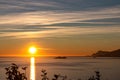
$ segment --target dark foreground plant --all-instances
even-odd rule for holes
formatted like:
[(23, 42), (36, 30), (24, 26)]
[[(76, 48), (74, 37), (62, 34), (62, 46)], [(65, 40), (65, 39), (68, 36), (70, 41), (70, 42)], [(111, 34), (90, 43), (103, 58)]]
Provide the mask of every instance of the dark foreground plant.
[(47, 74), (46, 70), (42, 70), (41, 73), (42, 71), (42, 76), (41, 74), (42, 80), (49, 80), (48, 76), (47, 78)]
[[(54, 74), (54, 78), (51, 80), (56, 80), (60, 79), (65, 80), (67, 79), (67, 76), (63, 76), (59, 74)], [(41, 73), (42, 71), (42, 76), (41, 74), (42, 80), (49, 80), (48, 76), (47, 78), (47, 74), (46, 70), (42, 70)]]
[(100, 80), (100, 72), (99, 71), (95, 71), (96, 75), (89, 78), (88, 80)]
[[(17, 65), (13, 63), (10, 65), (10, 66), (5, 68), (6, 72), (6, 77), (7, 75), (6, 79), (9, 80), (27, 80), (26, 73), (26, 71), (27, 67), (22, 67), (22, 70), (24, 70), (24, 73), (21, 73), (19, 70), (19, 69), (18, 65)], [(52, 80), (68, 80), (67, 77), (68, 76), (64, 76), (60, 74), (54, 74), (54, 78), (53, 76)], [(88, 78), (88, 80), (102, 80), (100, 79), (101, 75), (100, 77), (100, 72), (99, 71), (95, 71), (95, 75), (96, 73), (95, 77), (94, 75)], [(45, 70), (40, 71), (43, 73), (41, 74), (42, 80), (50, 80), (47, 75), (47, 71)], [(80, 80), (82, 79), (77, 79)], [(69, 80), (71, 80), (70, 78)]]
[(54, 74), (54, 78), (51, 80), (56, 80), (60, 79), (65, 80), (67, 79), (67, 76), (64, 76), (60, 74)]
[(24, 71), (25, 69), (25, 73), (21, 73), (18, 69), (20, 68), (15, 64), (13, 62), (10, 66), (5, 68), (7, 77), (5, 78), (8, 80), (27, 80), (26, 73), (26, 69), (27, 67), (22, 68)]

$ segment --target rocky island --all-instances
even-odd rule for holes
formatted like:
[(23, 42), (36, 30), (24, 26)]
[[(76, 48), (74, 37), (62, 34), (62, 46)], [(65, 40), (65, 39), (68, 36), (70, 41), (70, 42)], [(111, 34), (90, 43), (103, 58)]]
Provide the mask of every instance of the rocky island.
[(116, 49), (118, 50), (110, 51), (99, 51), (93, 54), (92, 53), (92, 57), (120, 57), (120, 49)]

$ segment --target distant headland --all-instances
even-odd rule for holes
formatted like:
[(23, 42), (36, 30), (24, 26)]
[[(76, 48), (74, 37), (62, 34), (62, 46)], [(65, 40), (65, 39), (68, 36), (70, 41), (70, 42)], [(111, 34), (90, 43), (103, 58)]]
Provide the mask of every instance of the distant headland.
[(116, 49), (118, 50), (110, 51), (99, 51), (91, 55), (93, 57), (120, 57), (120, 49)]

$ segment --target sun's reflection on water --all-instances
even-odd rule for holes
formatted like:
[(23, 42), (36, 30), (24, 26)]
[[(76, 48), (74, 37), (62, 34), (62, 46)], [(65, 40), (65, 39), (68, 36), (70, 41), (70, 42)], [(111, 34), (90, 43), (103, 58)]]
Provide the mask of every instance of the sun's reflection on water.
[(30, 58), (31, 63), (30, 68), (30, 80), (35, 80), (35, 58), (33, 57)]

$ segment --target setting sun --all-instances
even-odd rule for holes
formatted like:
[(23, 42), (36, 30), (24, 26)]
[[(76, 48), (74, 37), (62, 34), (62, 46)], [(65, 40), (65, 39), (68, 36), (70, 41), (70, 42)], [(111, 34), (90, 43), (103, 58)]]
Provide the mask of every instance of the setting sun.
[(31, 54), (35, 54), (36, 50), (37, 51), (35, 47), (31, 47), (30, 46), (29, 51)]

